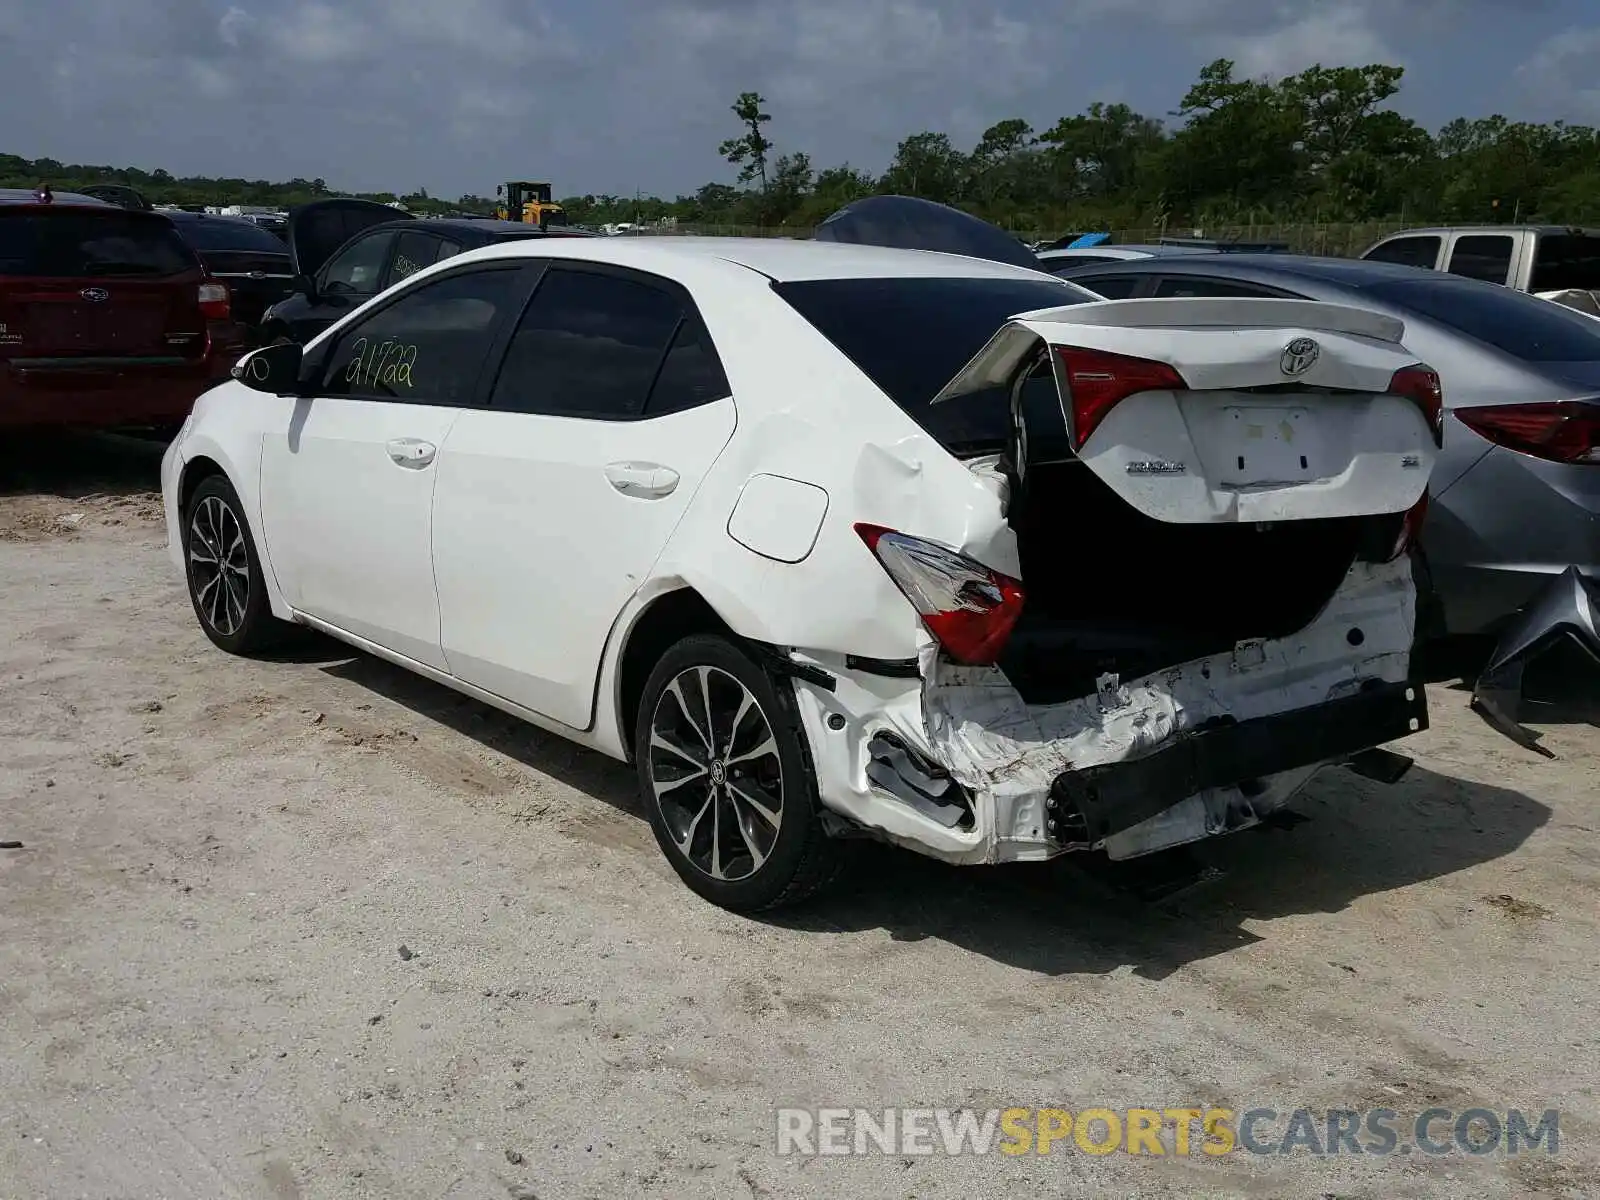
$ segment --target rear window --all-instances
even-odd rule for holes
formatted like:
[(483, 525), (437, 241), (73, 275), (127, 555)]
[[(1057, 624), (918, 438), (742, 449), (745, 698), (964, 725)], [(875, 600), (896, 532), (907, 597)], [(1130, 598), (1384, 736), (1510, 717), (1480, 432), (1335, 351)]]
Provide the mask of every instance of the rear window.
[(929, 402), (986, 343), (1010, 317), (1024, 312), (1085, 302), (1091, 298), (1066, 283), (1027, 279), (935, 277), (774, 282), (773, 289), (825, 336), (916, 422), (954, 453), (978, 453), (1005, 448), (1009, 422), (1009, 403), (1000, 388), (932, 406)]
[(102, 212), (0, 212), (0, 275), (88, 278), (125, 277), (165, 277), (198, 269), (194, 255), (167, 220), (122, 210), (108, 209)]
[(247, 251), (281, 255), (286, 253), (284, 242), (267, 228), (242, 219), (214, 218), (175, 222), (184, 240), (197, 251)]
[(1589, 290), (1600, 289), (1600, 237), (1562, 234), (1541, 236), (1538, 241), (1530, 290), (1538, 292), (1574, 289)]
[(1525, 362), (1600, 362), (1600, 321), (1563, 306), (1504, 287), (1443, 278), (1370, 284), (1365, 290), (1373, 296), (1422, 315)]

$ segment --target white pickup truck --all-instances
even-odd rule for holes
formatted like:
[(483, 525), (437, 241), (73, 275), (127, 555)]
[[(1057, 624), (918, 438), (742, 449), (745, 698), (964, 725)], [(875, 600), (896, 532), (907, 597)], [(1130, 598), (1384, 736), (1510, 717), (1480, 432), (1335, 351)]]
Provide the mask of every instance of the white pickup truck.
[(1381, 239), (1361, 255), (1361, 259), (1434, 269), (1503, 285), (1556, 301), (1600, 317), (1600, 230), (1573, 227), (1487, 225), (1408, 229)]

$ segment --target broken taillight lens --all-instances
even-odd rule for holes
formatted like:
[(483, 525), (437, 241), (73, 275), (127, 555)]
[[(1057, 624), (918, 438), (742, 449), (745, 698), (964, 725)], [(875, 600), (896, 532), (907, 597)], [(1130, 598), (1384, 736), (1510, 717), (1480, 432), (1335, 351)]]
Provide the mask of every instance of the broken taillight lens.
[(1600, 464), (1600, 403), (1589, 399), (1552, 402), (1515, 404), (1456, 409), (1456, 417), (1484, 438), (1513, 450), (1550, 461), (1569, 464)]
[(1442, 447), (1444, 410), (1441, 379), (1436, 372), (1423, 364), (1415, 364), (1396, 371), (1389, 382), (1388, 393), (1409, 399), (1417, 405), (1424, 415), (1436, 446)]
[(1069, 396), (1072, 441), (1075, 449), (1081, 449), (1099, 424), (1117, 404), (1135, 394), (1151, 391), (1187, 391), (1187, 383), (1176, 369), (1167, 363), (1079, 347), (1055, 346), (1054, 351), (1062, 365)]
[(1021, 583), (943, 545), (863, 522), (854, 527), (901, 592), (907, 597), (934, 638), (955, 661), (969, 665), (994, 664), (1021, 614), (1025, 594)]
[(1418, 541), (1421, 529), (1427, 513), (1429, 501), (1428, 493), (1424, 492), (1420, 499), (1405, 513), (1399, 533), (1387, 561), (1392, 562), (1407, 553)]

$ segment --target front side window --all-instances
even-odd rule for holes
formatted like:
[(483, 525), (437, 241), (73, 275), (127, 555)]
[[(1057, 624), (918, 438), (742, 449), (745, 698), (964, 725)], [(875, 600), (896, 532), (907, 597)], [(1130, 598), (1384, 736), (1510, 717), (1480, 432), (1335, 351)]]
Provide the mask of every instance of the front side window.
[(1572, 289), (1591, 290), (1600, 289), (1600, 238), (1591, 234), (1544, 234), (1538, 239), (1530, 290), (1536, 293)]
[(502, 268), (465, 273), (424, 282), (343, 333), (328, 360), (319, 394), (438, 405), (463, 405), (472, 402), (480, 373), (501, 324), (519, 297), (519, 270)]
[(320, 291), (337, 295), (375, 295), (380, 289), (381, 276), (389, 250), (396, 236), (393, 231), (379, 231), (362, 237), (336, 256), (325, 268)]
[[(649, 283), (615, 275), (552, 267), (543, 278), (513, 336), (491, 398), (491, 407), (510, 411), (615, 420), (644, 416), (651, 390), (687, 315), (684, 304), (675, 294)], [(693, 383), (680, 379), (677, 384), (680, 408), (683, 388)], [(675, 365), (674, 378), (686, 373)]]

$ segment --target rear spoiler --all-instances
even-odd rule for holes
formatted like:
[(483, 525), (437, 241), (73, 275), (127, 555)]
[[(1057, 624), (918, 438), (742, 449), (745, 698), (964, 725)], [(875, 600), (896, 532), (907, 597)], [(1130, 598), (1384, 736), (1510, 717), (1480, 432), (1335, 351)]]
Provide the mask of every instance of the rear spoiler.
[(1322, 331), (1362, 337), (1394, 344), (1401, 342), (1405, 327), (1401, 320), (1367, 310), (1344, 305), (1293, 299), (1181, 297), (1091, 302), (1029, 312), (1012, 317), (930, 402), (935, 404), (1006, 384), (1041, 339), (1049, 343), (1072, 344), (1072, 328), (1080, 326), (1126, 329), (1285, 329)]

